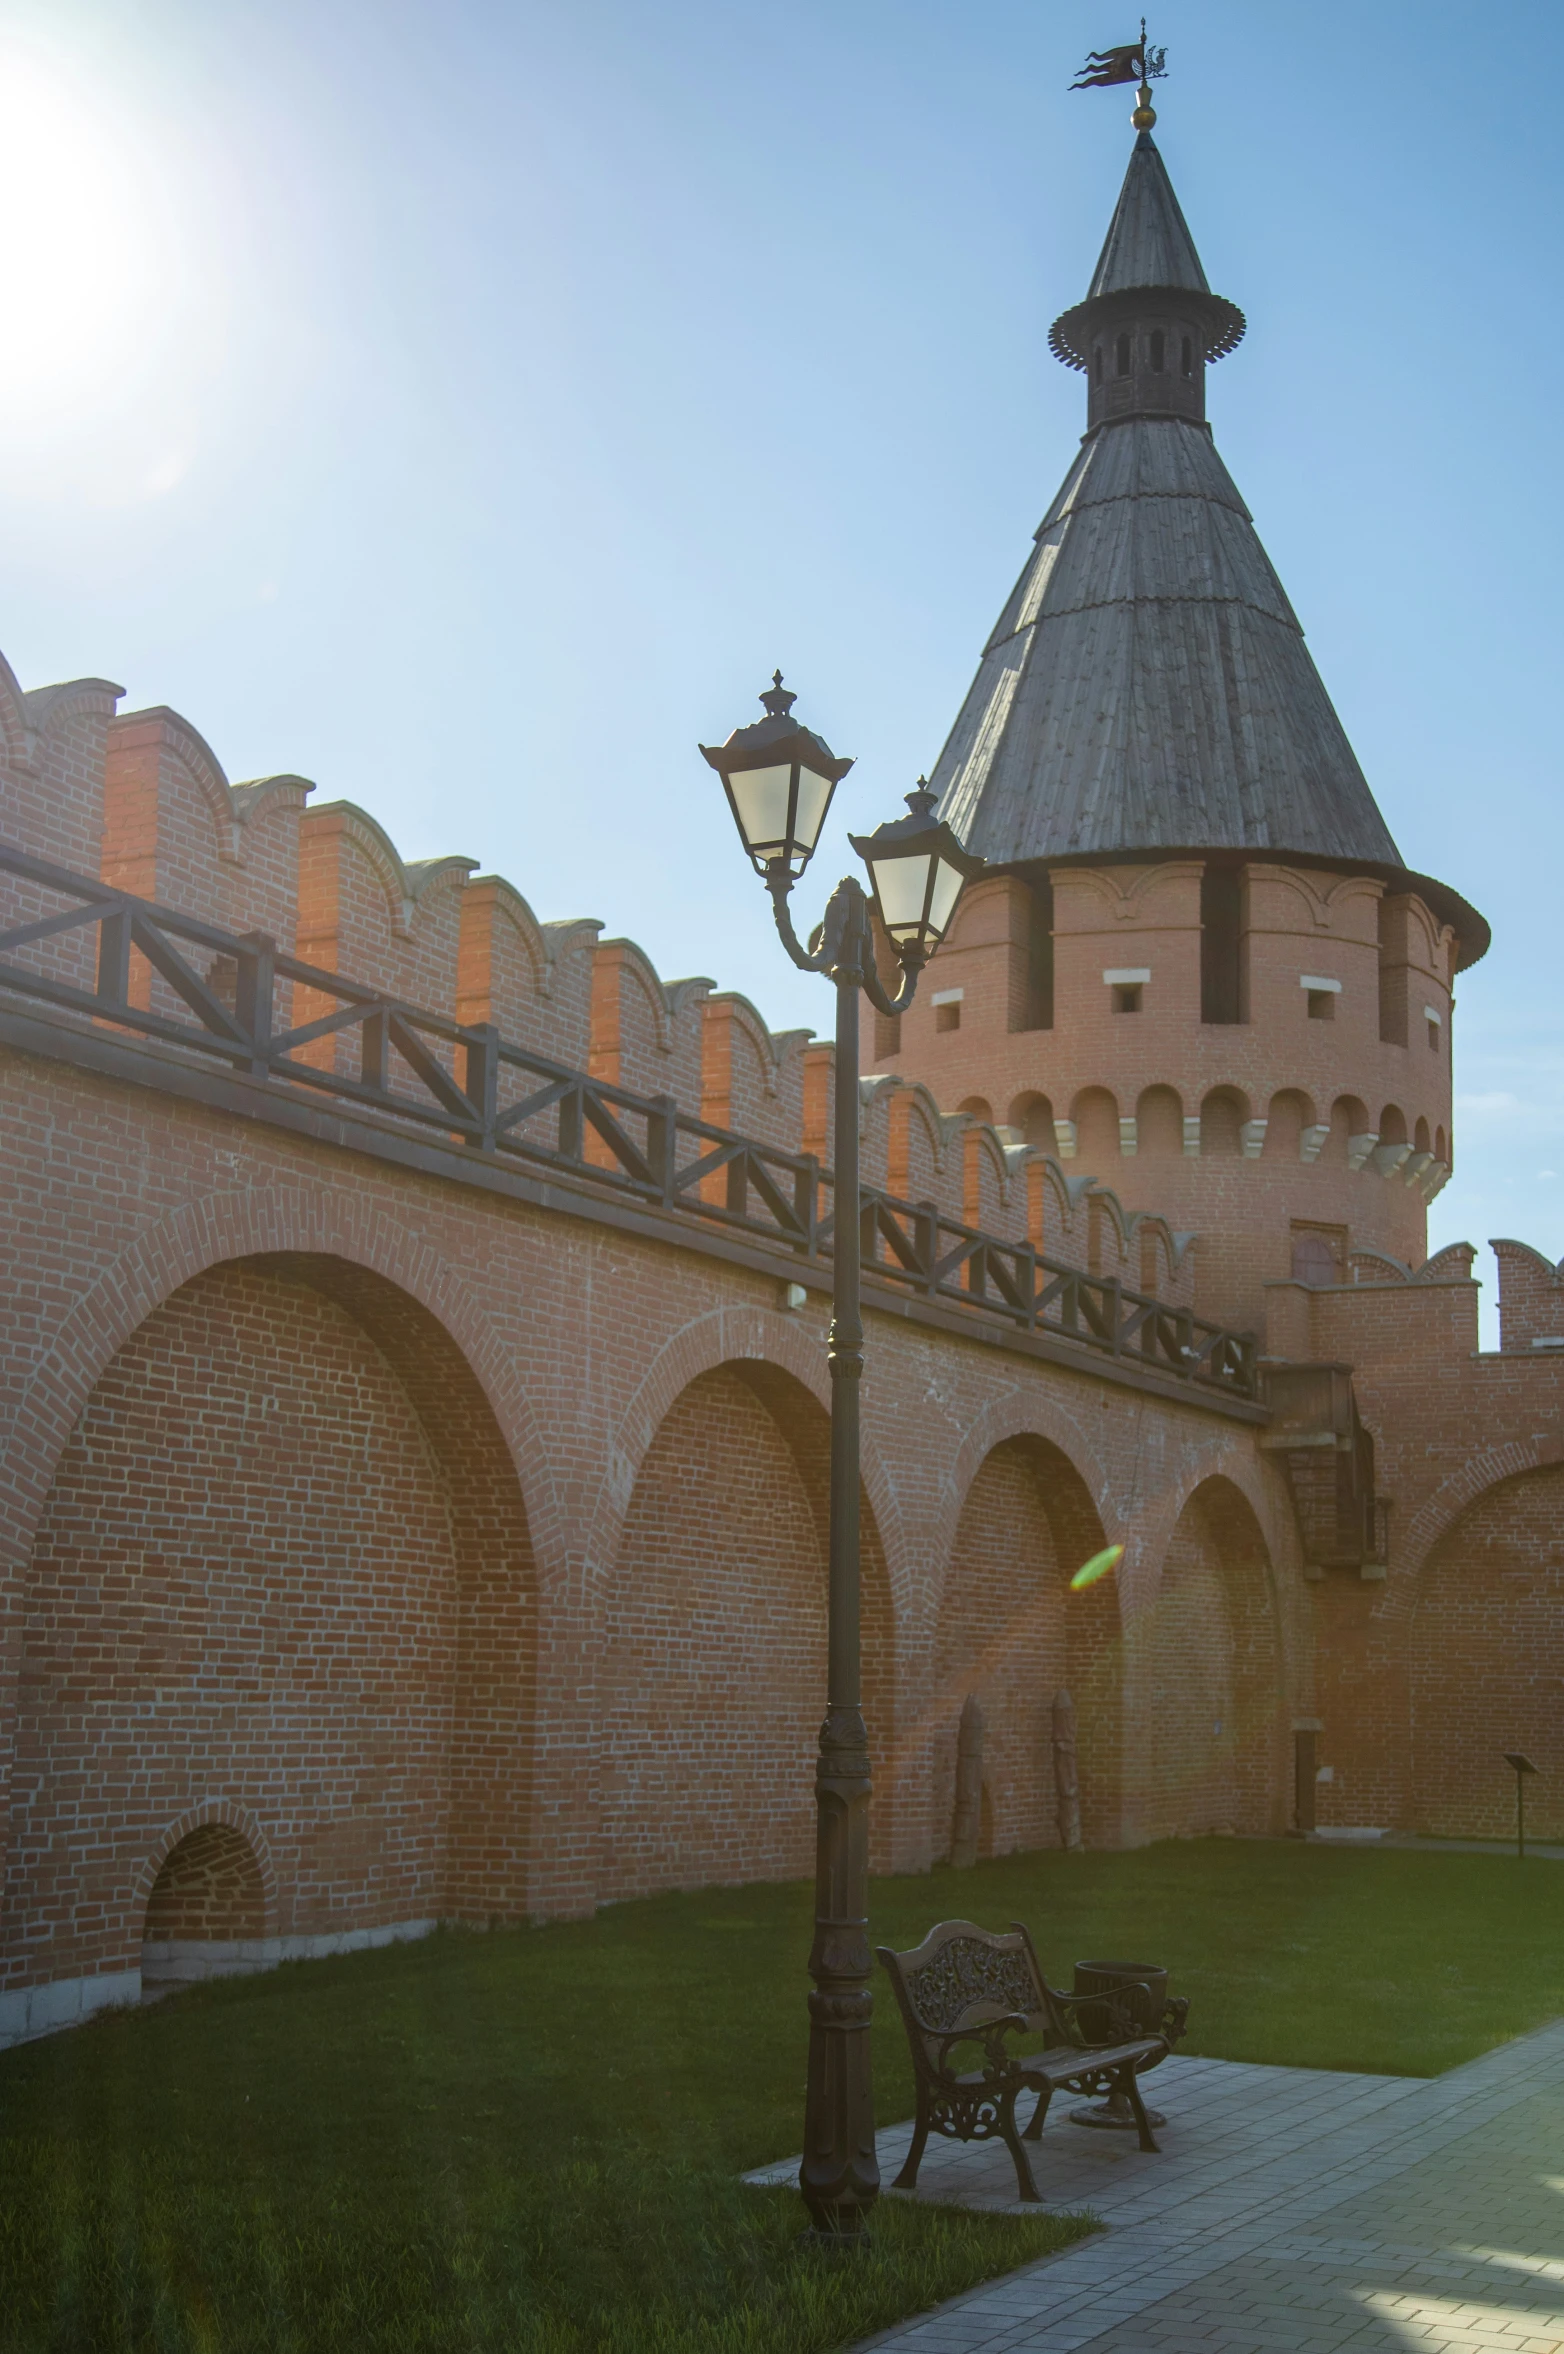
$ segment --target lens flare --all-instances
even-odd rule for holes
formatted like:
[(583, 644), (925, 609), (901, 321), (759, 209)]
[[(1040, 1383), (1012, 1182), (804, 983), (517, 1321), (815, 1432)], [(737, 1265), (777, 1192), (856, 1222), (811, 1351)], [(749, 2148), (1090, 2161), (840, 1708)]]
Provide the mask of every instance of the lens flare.
[(1071, 1591), (1079, 1591), (1095, 1583), (1114, 1569), (1122, 1557), (1125, 1549), (1121, 1543), (1104, 1549), (1093, 1556), (1075, 1573), (1070, 1582)]

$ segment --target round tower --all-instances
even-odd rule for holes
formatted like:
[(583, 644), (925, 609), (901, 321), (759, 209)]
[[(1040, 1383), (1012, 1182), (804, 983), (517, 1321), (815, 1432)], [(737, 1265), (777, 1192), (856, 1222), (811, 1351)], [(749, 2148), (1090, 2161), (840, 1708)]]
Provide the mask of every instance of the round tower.
[(1267, 1282), (1343, 1280), (1366, 1251), (1416, 1266), (1426, 1256), (1426, 1207), (1452, 1165), (1451, 1020), (1454, 975), (1486, 951), (1488, 926), (1461, 896), (1402, 861), (1308, 652), (1301, 629), (1205, 423), (1205, 372), (1241, 340), (1243, 313), (1211, 290), (1154, 140), (1141, 131), (1087, 297), (1055, 321), (1052, 350), (1087, 379), (1087, 430), (932, 775), (944, 817), (989, 862), (898, 1035), (882, 1034), (881, 1058), (929, 1084), (947, 1110), (969, 1109), (1113, 1187), (1124, 1202), (1198, 1233), (1199, 1306), (1221, 1320), (1264, 1326)]

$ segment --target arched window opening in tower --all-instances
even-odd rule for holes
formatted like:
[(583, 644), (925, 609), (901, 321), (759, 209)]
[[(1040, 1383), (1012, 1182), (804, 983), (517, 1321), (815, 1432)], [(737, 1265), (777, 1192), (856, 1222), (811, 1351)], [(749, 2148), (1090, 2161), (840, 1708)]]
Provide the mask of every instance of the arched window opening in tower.
[(1236, 867), (1206, 865), (1201, 878), (1201, 1020), (1208, 1024), (1239, 1024), (1247, 1019), (1242, 871)]
[(1119, 377), (1127, 377), (1131, 370), (1131, 339), (1128, 333), (1122, 333), (1117, 337), (1116, 356), (1116, 371)]
[(1165, 367), (1165, 333), (1161, 330), (1155, 330), (1150, 337), (1150, 358), (1152, 370), (1158, 373), (1163, 372)]

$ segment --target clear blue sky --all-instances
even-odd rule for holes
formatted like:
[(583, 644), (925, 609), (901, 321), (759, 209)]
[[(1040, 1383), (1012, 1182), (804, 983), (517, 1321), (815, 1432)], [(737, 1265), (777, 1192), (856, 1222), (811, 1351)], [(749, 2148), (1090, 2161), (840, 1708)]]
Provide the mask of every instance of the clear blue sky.
[[(876, 823), (934, 757), (1084, 421), (1082, 384), (1047, 355), (1047, 324), (1084, 290), (1127, 157), (1127, 93), (1067, 94), (1080, 55), (1136, 30), (1117, 0), (795, 0), (786, 10), (739, 0), (217, 0), (0, 0), (0, 203), (8, 297), (0, 330), (0, 641), (26, 684), (97, 672), (189, 715), (236, 779), (291, 768), (370, 808), (410, 857), (458, 850), (511, 877), (545, 917), (593, 914), (640, 939), (667, 977), (702, 971), (752, 994), (775, 1024), (827, 1021), (825, 993), (784, 965), (694, 743), (726, 735), (780, 662), (808, 719), (860, 762), (841, 798), (843, 826)], [(1467, 892), (1494, 922), (1496, 948), (1464, 984), (1457, 1018), (1459, 1174), (1434, 1209), (1434, 1241), (1508, 1233), (1564, 1253), (1564, 1066), (1559, 973), (1559, 149), (1551, 9), (1172, 0), (1150, 30), (1170, 51), (1158, 136), (1213, 283), (1248, 312), (1249, 338), (1212, 381), (1212, 421), (1405, 857)]]

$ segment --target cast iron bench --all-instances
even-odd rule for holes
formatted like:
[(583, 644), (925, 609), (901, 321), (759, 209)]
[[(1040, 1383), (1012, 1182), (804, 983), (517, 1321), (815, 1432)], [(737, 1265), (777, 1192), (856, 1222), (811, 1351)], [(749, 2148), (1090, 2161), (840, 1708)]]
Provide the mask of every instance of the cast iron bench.
[[(1014, 2159), (1020, 2200), (1040, 2200), (1015, 2112), (1019, 2095), (1034, 2091), (1039, 2098), (1024, 2139), (1040, 2136), (1053, 2092), (1064, 2089), (1089, 2097), (1107, 2089), (1129, 2102), (1143, 2150), (1158, 2150), (1138, 2085), (1138, 2072), (1168, 2056), (1172, 2034), (1142, 2032), (1113, 1993), (1145, 1998), (1150, 1990), (1131, 1980), (1121, 1989), (1071, 1995), (1054, 1990), (1044, 1979), (1028, 1930), (1020, 1923), (999, 1934), (958, 1919), (937, 1925), (917, 1949), (876, 1949), (897, 1994), (915, 2064), (918, 2103), (912, 2142), (895, 2188), (913, 2188), (930, 2131), (963, 2141), (1002, 2137)], [(1088, 2004), (1116, 2040), (1087, 2042), (1072, 2014)], [(982, 2046), (984, 2066), (959, 2073), (950, 2056), (962, 2042)], [(1012, 2051), (1005, 2039), (1025, 2034), (1045, 2038), (1042, 2051)]]

